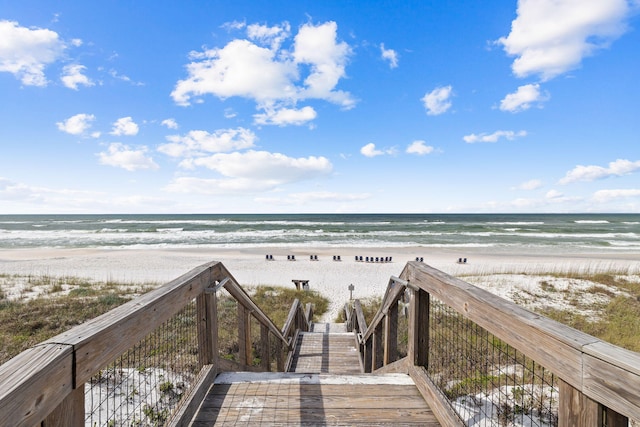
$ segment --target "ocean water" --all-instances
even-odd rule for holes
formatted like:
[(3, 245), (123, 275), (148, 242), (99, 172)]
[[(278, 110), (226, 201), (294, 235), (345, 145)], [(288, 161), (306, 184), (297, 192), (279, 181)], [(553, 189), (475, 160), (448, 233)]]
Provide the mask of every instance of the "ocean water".
[(506, 249), (513, 247), (542, 251), (561, 248), (576, 252), (603, 251), (640, 251), (640, 214), (359, 214), (221, 215), (0, 215), (0, 248), (166, 248), (215, 247), (219, 248), (333, 246), (356, 247), (401, 247), (406, 246), (463, 248), (468, 247)]

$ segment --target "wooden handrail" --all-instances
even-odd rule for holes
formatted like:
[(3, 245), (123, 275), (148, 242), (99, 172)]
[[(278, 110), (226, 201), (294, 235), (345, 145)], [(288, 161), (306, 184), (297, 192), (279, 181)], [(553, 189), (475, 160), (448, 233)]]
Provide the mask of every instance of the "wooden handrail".
[(407, 282), (398, 278), (392, 277), (389, 281), (385, 294), (380, 307), (366, 331), (361, 339), (366, 340), (373, 334), (379, 323), (383, 321), (387, 313), (392, 305), (396, 304), (400, 296), (407, 286)]
[(438, 299), (448, 306), (485, 329), (498, 338), (551, 371), (564, 382), (586, 397), (630, 418), (640, 419), (640, 354), (620, 348), (543, 316), (529, 311), (513, 303), (422, 263), (408, 262), (400, 277), (410, 282), (412, 286)]
[[(428, 362), (428, 328), (429, 300), (433, 297), (547, 369), (560, 380), (560, 425), (584, 425), (598, 417), (599, 405), (606, 409), (609, 425), (625, 425), (613, 420), (640, 419), (640, 354), (623, 349), (527, 310), (515, 304), (420, 262), (408, 262), (399, 278), (391, 277), (380, 307), (369, 325), (366, 324), (359, 299), (345, 306), (346, 318), (352, 319), (354, 332), (359, 338), (361, 356), (365, 372), (403, 371), (412, 375), (425, 395), (432, 401), (442, 399), (442, 391), (437, 391), (433, 383), (425, 384), (430, 381), (424, 367)], [(409, 317), (408, 357), (400, 361), (395, 360), (396, 330), (397, 303), (405, 289), (410, 289), (411, 299)], [(433, 410), (442, 416), (441, 421), (445, 424), (457, 423), (457, 416), (453, 414), (450, 406), (438, 403)]]
[[(264, 332), (268, 331), (276, 340), (290, 348), (290, 342), (254, 302), (222, 264), (214, 261), (195, 268), (170, 282), (91, 320), (58, 335), (19, 354), (0, 367), (0, 425), (29, 426), (38, 424), (52, 413), (70, 396), (79, 396), (80, 413), (74, 419), (84, 421), (83, 401), (85, 384), (94, 374), (117, 358), (195, 299), (201, 300), (202, 295), (214, 295), (217, 286), (223, 286), (245, 311), (260, 323), (264, 341)], [(200, 360), (218, 359), (216, 345), (212, 344), (210, 349), (201, 348), (200, 351), (209, 354)], [(207, 322), (211, 325), (211, 319), (198, 319)], [(205, 347), (211, 343), (204, 342)], [(216, 333), (211, 331), (215, 339)], [(265, 341), (263, 347), (268, 348)], [(248, 333), (246, 339), (251, 339)]]
[(223, 287), (242, 305), (251, 312), (252, 315), (262, 324), (268, 327), (269, 331), (282, 342), (286, 344), (286, 339), (278, 328), (264, 312), (260, 309), (246, 292), (226, 269), (223, 265), (221, 267), (222, 272), (227, 279), (224, 283)]

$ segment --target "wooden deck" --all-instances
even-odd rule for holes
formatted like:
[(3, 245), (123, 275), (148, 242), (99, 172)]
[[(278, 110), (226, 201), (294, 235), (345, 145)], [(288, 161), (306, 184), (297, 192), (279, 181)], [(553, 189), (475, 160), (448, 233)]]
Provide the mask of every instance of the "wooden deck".
[(225, 373), (218, 376), (206, 396), (191, 424), (198, 427), (208, 426), (255, 425), (270, 426), (309, 425), (365, 425), (370, 426), (405, 425), (436, 426), (440, 425), (410, 377), (404, 374), (362, 374), (354, 334), (344, 332), (340, 325), (330, 324), (315, 324), (312, 331), (300, 334), (291, 369), (289, 373)]

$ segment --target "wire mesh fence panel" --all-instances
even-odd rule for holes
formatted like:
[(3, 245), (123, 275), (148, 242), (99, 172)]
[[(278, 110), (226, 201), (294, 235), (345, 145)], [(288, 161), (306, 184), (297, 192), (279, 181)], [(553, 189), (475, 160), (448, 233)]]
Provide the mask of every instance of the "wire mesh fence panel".
[(193, 383), (201, 367), (198, 360), (198, 346), (196, 312), (196, 304), (192, 302), (123, 354), (111, 364), (94, 375), (89, 382), (85, 384), (85, 425), (93, 427), (144, 426), (158, 426), (163, 424), (178, 404), (181, 398)]
[(526, 356), (436, 299), (431, 297), (429, 328), (429, 364), (427, 370), (431, 379), (445, 396), (465, 426), (556, 426), (558, 422), (558, 390), (553, 374)]
[(223, 359), (239, 362), (239, 356), (240, 346), (238, 334), (238, 302), (223, 288), (218, 292), (217, 303), (218, 341), (218, 345), (219, 357)]

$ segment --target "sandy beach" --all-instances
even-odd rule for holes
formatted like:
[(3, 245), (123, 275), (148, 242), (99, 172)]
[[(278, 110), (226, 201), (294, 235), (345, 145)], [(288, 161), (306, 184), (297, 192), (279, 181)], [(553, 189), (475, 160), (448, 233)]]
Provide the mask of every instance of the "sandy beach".
[[(154, 283), (159, 285), (175, 278), (200, 265), (214, 260), (222, 262), (236, 279), (244, 286), (267, 285), (293, 286), (292, 279), (309, 280), (310, 288), (326, 296), (331, 302), (329, 311), (323, 320), (331, 320), (340, 308), (349, 298), (349, 285), (354, 285), (353, 298), (363, 298), (383, 294), (391, 275), (399, 276), (407, 261), (423, 258), (425, 263), (454, 276), (485, 276), (493, 274), (532, 275), (557, 272), (588, 272), (613, 271), (636, 275), (640, 274), (640, 253), (518, 253), (503, 251), (486, 252), (480, 249), (450, 250), (439, 248), (435, 250), (422, 247), (382, 248), (313, 248), (289, 250), (282, 248), (263, 248), (256, 249), (206, 249), (198, 248), (162, 250), (154, 249), (38, 249), (0, 250), (0, 275), (67, 276), (135, 283)], [(355, 256), (372, 257), (391, 257), (392, 262), (355, 262)], [(266, 261), (265, 254), (273, 255), (273, 261)], [(317, 255), (318, 261), (310, 261), (310, 255)], [(296, 261), (287, 260), (288, 255), (295, 255)], [(458, 263), (459, 258), (467, 258), (467, 263)], [(340, 261), (334, 261), (334, 256), (340, 256)]]

